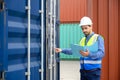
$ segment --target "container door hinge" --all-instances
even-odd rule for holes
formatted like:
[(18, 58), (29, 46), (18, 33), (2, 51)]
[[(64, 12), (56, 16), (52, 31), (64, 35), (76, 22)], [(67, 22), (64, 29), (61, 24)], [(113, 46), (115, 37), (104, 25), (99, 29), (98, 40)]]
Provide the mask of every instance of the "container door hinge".
[(44, 72), (45, 71), (41, 69), (37, 70), (40, 72)]
[(39, 10), (39, 13), (44, 13), (44, 11), (43, 10)]
[(27, 10), (30, 10), (31, 8), (27, 6), (25, 6), (26, 11)]
[(25, 72), (26, 77), (27, 76), (30, 76), (31, 73), (27, 72)]

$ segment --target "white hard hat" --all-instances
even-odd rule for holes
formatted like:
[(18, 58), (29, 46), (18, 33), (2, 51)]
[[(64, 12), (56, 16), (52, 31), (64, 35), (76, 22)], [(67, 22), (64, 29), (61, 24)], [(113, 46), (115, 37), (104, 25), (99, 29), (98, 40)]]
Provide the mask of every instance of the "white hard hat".
[(88, 25), (92, 25), (93, 24), (91, 19), (90, 18), (85, 16), (86, 17), (81, 18), (79, 26)]

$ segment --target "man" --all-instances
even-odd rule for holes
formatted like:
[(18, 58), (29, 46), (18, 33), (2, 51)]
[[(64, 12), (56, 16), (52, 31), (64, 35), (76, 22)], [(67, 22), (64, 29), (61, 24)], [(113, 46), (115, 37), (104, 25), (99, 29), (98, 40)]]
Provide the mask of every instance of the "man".
[[(101, 70), (101, 65), (102, 59), (104, 56), (104, 41), (103, 37), (99, 35), (94, 33), (92, 30), (93, 26), (92, 28), (92, 24), (93, 24), (91, 19), (90, 18), (85, 16), (86, 17), (83, 17), (80, 21), (80, 27), (81, 27), (83, 32), (85, 36), (86, 37), (84, 37), (80, 40), (79, 45), (85, 47), (83, 46), (87, 46), (91, 47), (92, 45), (93, 49), (92, 50), (86, 49), (86, 51), (80, 51), (80, 53), (82, 56), (81, 55), (80, 60), (81, 70), (80, 68), (81, 76), (81, 80), (100, 80)], [(72, 54), (72, 52), (70, 48), (63, 49), (57, 48), (55, 48), (55, 50), (57, 53), (60, 52), (67, 54)]]

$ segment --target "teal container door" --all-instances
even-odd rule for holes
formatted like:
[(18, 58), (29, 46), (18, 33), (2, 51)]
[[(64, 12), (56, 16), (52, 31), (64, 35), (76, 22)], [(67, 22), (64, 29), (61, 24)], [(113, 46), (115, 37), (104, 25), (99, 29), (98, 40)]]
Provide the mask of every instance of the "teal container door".
[[(79, 24), (61, 24), (60, 27), (60, 48), (63, 48), (61, 49), (66, 48), (70, 48), (70, 44), (78, 44), (80, 40), (84, 35), (82, 32), (81, 27), (80, 29)], [(77, 60), (80, 58), (73, 55), (67, 55), (63, 53), (60, 54), (60, 59), (69, 60)]]

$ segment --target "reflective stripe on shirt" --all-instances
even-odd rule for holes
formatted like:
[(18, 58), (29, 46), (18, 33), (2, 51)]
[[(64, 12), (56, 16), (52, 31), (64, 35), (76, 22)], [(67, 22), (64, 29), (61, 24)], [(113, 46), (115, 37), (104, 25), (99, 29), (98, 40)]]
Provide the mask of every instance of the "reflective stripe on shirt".
[(101, 64), (102, 63), (101, 59), (100, 61), (96, 61), (84, 60), (85, 61), (81, 60), (80, 63), (83, 64), (83, 63), (90, 64)]

